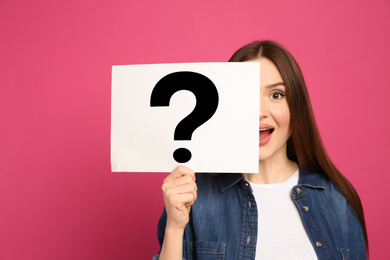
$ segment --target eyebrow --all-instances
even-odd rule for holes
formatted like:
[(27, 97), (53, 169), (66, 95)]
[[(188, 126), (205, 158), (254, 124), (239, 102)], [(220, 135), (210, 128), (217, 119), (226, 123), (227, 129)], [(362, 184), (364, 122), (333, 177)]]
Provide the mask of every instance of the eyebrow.
[(271, 89), (279, 86), (285, 86), (283, 82), (279, 82), (269, 85), (266, 86), (267, 89)]

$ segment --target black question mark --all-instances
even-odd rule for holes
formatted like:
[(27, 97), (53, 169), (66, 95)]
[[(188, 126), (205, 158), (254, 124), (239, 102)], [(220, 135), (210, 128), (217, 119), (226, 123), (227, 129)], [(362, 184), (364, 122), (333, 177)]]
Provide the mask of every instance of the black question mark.
[[(174, 140), (191, 140), (192, 135), (195, 130), (211, 118), (214, 114), (218, 106), (219, 100), (218, 92), (214, 84), (210, 79), (203, 75), (195, 72), (185, 71), (180, 71), (169, 74), (160, 79), (155, 86), (152, 92), (150, 102), (150, 107), (168, 106), (172, 95), (178, 91), (183, 90), (187, 90), (193, 93), (196, 98), (196, 104), (194, 110), (177, 125), (174, 134)], [(190, 151), (185, 148), (179, 148), (172, 154), (175, 160), (180, 163), (188, 162), (192, 156)]]

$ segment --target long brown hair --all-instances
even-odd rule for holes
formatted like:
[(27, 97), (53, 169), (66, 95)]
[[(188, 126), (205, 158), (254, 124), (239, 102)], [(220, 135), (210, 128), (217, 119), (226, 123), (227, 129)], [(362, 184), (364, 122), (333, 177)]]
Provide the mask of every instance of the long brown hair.
[(320, 136), (315, 120), (308, 93), (302, 73), (297, 63), (291, 54), (282, 46), (272, 41), (257, 41), (244, 46), (236, 51), (228, 62), (240, 62), (263, 57), (273, 62), (279, 71), (286, 87), (286, 95), (291, 117), (290, 125), (291, 129), (291, 135), (287, 142), (287, 155), (289, 159), (297, 163), (307, 172), (320, 172), (327, 175), (336, 185), (340, 189), (356, 212), (363, 230), (367, 257), (369, 252), (367, 234), (362, 204), (358, 195), (352, 184), (346, 178), (333, 164), (327, 154)]

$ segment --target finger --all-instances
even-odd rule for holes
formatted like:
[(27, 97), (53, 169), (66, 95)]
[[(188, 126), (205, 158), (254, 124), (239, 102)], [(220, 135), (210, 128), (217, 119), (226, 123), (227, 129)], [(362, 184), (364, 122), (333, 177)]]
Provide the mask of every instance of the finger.
[(195, 183), (193, 182), (194, 183), (190, 183), (174, 187), (167, 190), (170, 194), (181, 194), (193, 192), (197, 192), (197, 187)]
[(179, 210), (181, 210), (190, 206), (195, 202), (196, 198), (196, 196), (192, 193), (185, 193), (181, 194), (177, 194), (174, 196), (173, 196), (168, 199), (170, 205), (178, 209)]
[(164, 182), (162, 186), (162, 190), (164, 191), (168, 189), (184, 185), (189, 184), (195, 184), (195, 181), (191, 178), (193, 177), (186, 175), (188, 176), (183, 176), (181, 177), (170, 181)]
[(197, 186), (195, 182), (194, 182), (183, 185), (174, 187), (164, 190), (163, 194), (165, 199), (168, 199), (173, 198), (177, 195), (185, 194), (189, 193), (193, 194), (193, 195), (196, 200), (197, 196)]
[(190, 193), (194, 194), (195, 197), (197, 197), (197, 187), (195, 183), (190, 183), (188, 184), (187, 184), (175, 187), (172, 187), (168, 189), (164, 190), (164, 196), (168, 198), (173, 197), (177, 195), (183, 194)]
[(191, 169), (185, 166), (179, 165), (181, 166), (176, 167), (168, 176), (164, 181), (165, 182), (171, 181), (175, 179), (179, 178), (183, 176), (191, 176), (194, 181), (196, 180), (195, 176), (195, 172)]

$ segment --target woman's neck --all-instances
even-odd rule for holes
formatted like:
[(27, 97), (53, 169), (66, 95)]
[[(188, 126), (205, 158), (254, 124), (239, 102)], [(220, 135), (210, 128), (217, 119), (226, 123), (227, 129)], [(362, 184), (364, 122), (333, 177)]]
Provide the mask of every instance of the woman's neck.
[(298, 164), (288, 159), (287, 155), (276, 158), (272, 158), (263, 161), (259, 161), (259, 174), (244, 174), (245, 178), (249, 181), (256, 184), (266, 184), (281, 183), (285, 181), (295, 173), (298, 168)]

